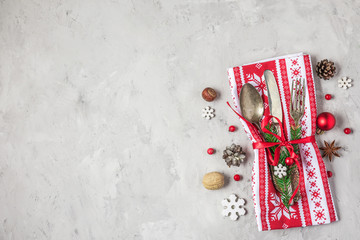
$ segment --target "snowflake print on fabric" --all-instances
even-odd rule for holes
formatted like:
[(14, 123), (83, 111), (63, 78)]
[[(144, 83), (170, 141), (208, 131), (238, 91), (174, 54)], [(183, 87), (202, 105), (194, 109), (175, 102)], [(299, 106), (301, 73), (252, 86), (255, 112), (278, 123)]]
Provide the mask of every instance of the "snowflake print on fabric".
[(298, 65), (298, 59), (297, 58), (295, 59), (291, 59), (292, 66), (293, 65)]
[(315, 170), (313, 169), (309, 169), (308, 171), (307, 169), (308, 180), (311, 179), (313, 179), (315, 177), (316, 179), (315, 174)]
[(322, 198), (320, 193), (320, 189), (313, 189), (315, 190), (310, 190), (311, 196), (311, 200), (321, 200)]
[(306, 131), (307, 133), (306, 129), (302, 129), (301, 132), (302, 137), (303, 136), (306, 135)]
[(304, 131), (301, 132), (302, 136), (302, 137), (306, 137), (307, 136), (308, 128), (309, 127), (303, 127), (302, 130)]
[(295, 67), (291, 67), (290, 69), (292, 78), (301, 78), (301, 74), (300, 67), (296, 68)]
[(315, 216), (315, 221), (325, 220), (326, 219), (325, 216), (324, 209), (320, 209), (322, 210), (314, 210)]
[(254, 73), (252, 74), (246, 74), (246, 77), (247, 81), (251, 81), (255, 84), (254, 86), (261, 95), (264, 95), (264, 92), (267, 91), (266, 86), (266, 84), (261, 77), (260, 77)]
[(311, 182), (310, 183), (311, 188), (312, 187), (316, 187), (316, 183), (317, 182), (313, 181)]
[(308, 161), (305, 161), (307, 166), (309, 167), (312, 166), (312, 162), (311, 161), (313, 157), (312, 156), (311, 151), (309, 147), (305, 145), (302, 145), (300, 148), (302, 149), (302, 153), (305, 155), (305, 159)]
[(306, 106), (304, 109), (304, 114), (302, 118), (300, 123), (302, 127), (301, 133), (302, 137), (306, 137), (308, 135), (306, 134), (308, 130), (307, 122), (308, 120), (308, 109)]
[(321, 207), (321, 203), (319, 202), (315, 202), (315, 206), (316, 208), (320, 208)]
[[(305, 126), (306, 122), (306, 118), (305, 120), (303, 116), (303, 120), (301, 121), (301, 125)], [(306, 113), (307, 112), (303, 113), (306, 114)], [(305, 109), (305, 111), (306, 111), (306, 110)], [(304, 114), (304, 116), (305, 116), (305, 115)]]
[(315, 167), (313, 166), (312, 161), (314, 160), (309, 146), (305, 145), (301, 146), (303, 154), (306, 156), (306, 162), (305, 167), (306, 165), (307, 180), (309, 184), (309, 193), (308, 197), (311, 202), (312, 202), (313, 208), (313, 213), (314, 221), (315, 219), (317, 225), (324, 224), (326, 220), (325, 209), (324, 210), (325, 202), (323, 201), (327, 201), (322, 197), (321, 192), (321, 190), (318, 185), (321, 180), (318, 180)]
[[(306, 162), (307, 167), (312, 167), (312, 163), (309, 161)], [(306, 156), (309, 158), (312, 158), (308, 156)]]
[(297, 219), (298, 217), (295, 209), (291, 206), (290, 207), (290, 213), (289, 211), (286, 207), (281, 201), (279, 197), (275, 193), (271, 193), (270, 195), (270, 199), (269, 199), (274, 208), (270, 213), (271, 221), (278, 221), (283, 217), (284, 217), (290, 220), (291, 219)]

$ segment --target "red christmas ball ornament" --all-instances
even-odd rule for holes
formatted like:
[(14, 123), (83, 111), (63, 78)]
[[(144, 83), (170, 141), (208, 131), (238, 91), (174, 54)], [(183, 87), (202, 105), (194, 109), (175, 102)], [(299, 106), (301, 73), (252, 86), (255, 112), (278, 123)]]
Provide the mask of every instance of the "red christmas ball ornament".
[(213, 148), (209, 148), (207, 151), (208, 154), (210, 155), (214, 154), (215, 150)]
[(328, 112), (324, 112), (320, 114), (319, 114), (316, 122), (318, 127), (322, 130), (326, 131), (330, 130), (334, 127), (336, 123), (336, 119), (335, 119), (334, 115)]
[(286, 157), (285, 162), (288, 166), (291, 166), (294, 162), (295, 161), (291, 158), (287, 158)]
[(330, 178), (333, 176), (333, 173), (330, 171), (327, 171), (327, 175), (329, 179)]
[(234, 175), (234, 180), (236, 181), (240, 181), (241, 178), (239, 174), (235, 174), (237, 175)]
[(345, 134), (350, 134), (352, 132), (350, 128), (345, 128), (344, 131)]
[(236, 129), (236, 127), (232, 125), (229, 127), (229, 131), (231, 132), (234, 132)]
[(326, 94), (325, 97), (326, 100), (331, 100), (332, 99), (332, 95), (330, 94)]

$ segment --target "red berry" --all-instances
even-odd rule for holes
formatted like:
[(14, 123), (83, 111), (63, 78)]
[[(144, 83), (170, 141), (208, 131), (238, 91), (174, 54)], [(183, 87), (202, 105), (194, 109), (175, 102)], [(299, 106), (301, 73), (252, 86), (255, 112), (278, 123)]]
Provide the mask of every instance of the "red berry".
[(332, 99), (332, 95), (330, 94), (326, 94), (325, 97), (326, 100), (331, 100)]
[(232, 125), (229, 127), (229, 131), (231, 132), (234, 132), (236, 129), (236, 127)]
[(238, 174), (234, 175), (234, 179), (235, 181), (239, 181), (241, 177), (239, 176), (241, 175)]
[(294, 162), (295, 161), (291, 158), (287, 158), (286, 157), (285, 162), (288, 166), (291, 166)]
[(211, 155), (216, 151), (212, 148), (209, 148), (207, 151), (208, 154)]
[(333, 173), (330, 171), (327, 171), (327, 175), (329, 179), (330, 178), (333, 176)]
[(345, 128), (344, 131), (345, 134), (350, 134), (352, 132), (350, 128)]

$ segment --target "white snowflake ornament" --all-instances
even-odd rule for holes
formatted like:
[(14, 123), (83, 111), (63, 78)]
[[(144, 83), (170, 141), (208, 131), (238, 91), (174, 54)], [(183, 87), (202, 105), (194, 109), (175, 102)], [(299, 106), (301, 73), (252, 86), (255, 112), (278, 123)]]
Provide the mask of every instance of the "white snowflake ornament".
[(287, 175), (287, 167), (282, 165), (283, 164), (278, 164), (278, 165), (274, 167), (274, 175), (278, 177), (278, 178), (282, 178), (282, 177)]
[(209, 106), (207, 108), (206, 106), (203, 110), (202, 108), (202, 117), (207, 119), (210, 120), (210, 119), (215, 117), (215, 113), (214, 115), (215, 110)]
[(338, 80), (338, 87), (341, 88), (346, 89), (352, 87), (351, 81), (352, 83), (352, 81), (353, 80), (347, 77), (342, 77), (342, 78)]
[(246, 210), (242, 207), (245, 205), (245, 200), (241, 198), (238, 198), (235, 194), (231, 194), (228, 198), (225, 199), (221, 202), (224, 209), (222, 212), (222, 215), (226, 217), (230, 217), (230, 219), (234, 221), (238, 219), (239, 217), (244, 215), (246, 214)]

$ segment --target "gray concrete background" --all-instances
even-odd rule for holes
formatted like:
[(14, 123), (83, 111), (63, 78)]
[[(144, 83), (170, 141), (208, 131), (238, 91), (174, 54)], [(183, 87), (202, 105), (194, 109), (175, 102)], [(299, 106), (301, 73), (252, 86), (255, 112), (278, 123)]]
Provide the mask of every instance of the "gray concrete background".
[[(359, 238), (360, 191), (359, 119), (360, 1), (312, 1), (265, 1), (243, 0), (239, 1), (121, 0), (0, 0), (0, 239), (145, 239), (293, 239), (355, 239)], [(316, 79), (319, 112), (330, 111), (336, 115), (338, 123), (335, 129), (317, 139), (330, 141), (334, 139), (346, 149), (341, 152), (342, 157), (326, 163), (327, 168), (335, 173), (330, 181), (340, 221), (329, 225), (267, 232), (257, 232), (251, 196), (251, 170), (253, 158), (250, 144), (243, 130), (230, 134), (226, 129), (232, 124), (239, 126), (237, 119), (225, 104), (230, 98), (226, 68), (262, 59), (301, 51), (311, 54), (313, 63), (325, 57), (335, 61), (339, 71), (336, 77), (328, 81)], [(247, 200), (248, 214), (235, 223), (221, 216), (221, 200), (232, 193), (236, 193)], [(246, 164), (236, 169), (227, 167), (221, 158), (221, 151), (232, 142), (241, 144), (249, 155)], [(201, 179), (205, 173), (213, 170), (223, 172), (228, 178), (228, 184), (221, 190), (210, 192), (201, 187)], [(217, 101), (208, 104), (199, 97), (202, 89), (209, 86), (213, 87), (221, 94)], [(336, 80), (343, 75), (354, 79), (354, 87), (349, 90), (338, 89)], [(216, 108), (216, 118), (210, 121), (201, 118), (201, 109), (208, 105)], [(219, 150), (215, 156), (208, 156), (205, 150), (210, 146)], [(236, 173), (242, 174), (243, 180), (239, 182), (229, 180)], [(346, 127), (353, 128), (354, 134), (347, 136), (341, 131)], [(333, 100), (324, 102), (323, 97), (327, 92), (334, 95)]]

